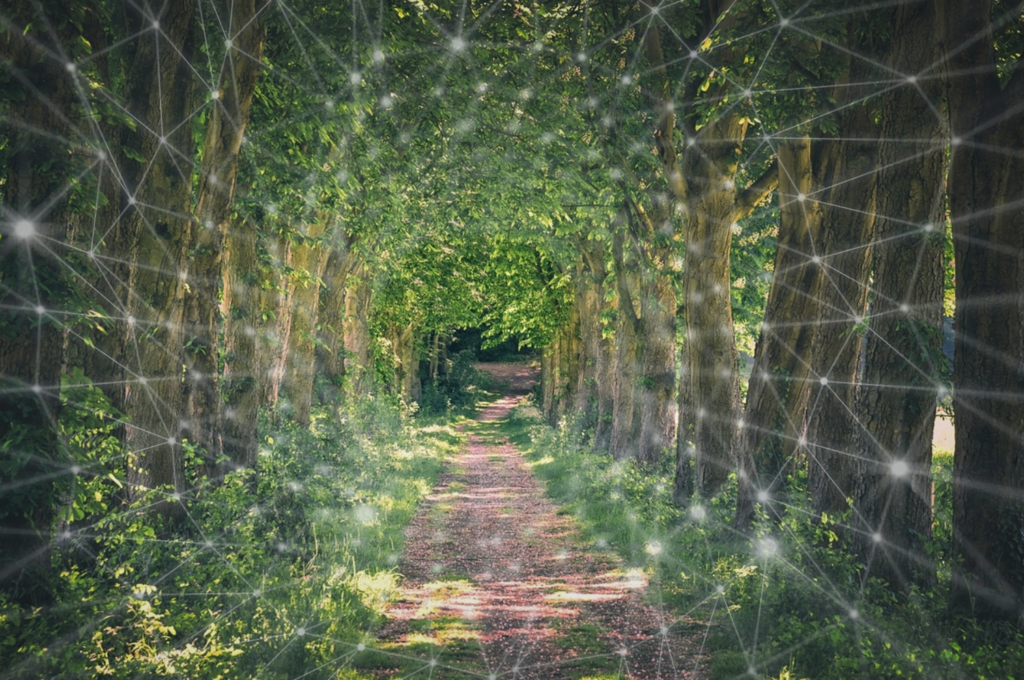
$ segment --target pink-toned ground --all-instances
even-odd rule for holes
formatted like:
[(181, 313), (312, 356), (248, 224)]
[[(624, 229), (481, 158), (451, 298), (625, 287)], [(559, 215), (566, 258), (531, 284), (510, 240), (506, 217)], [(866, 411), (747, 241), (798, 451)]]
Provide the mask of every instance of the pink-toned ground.
[[(493, 428), (474, 426), (467, 448), (452, 460), (407, 531), (407, 547), (401, 570), (406, 577), (401, 599), (391, 607), (381, 638), (393, 649), (429, 642), (437, 645), (437, 655), (429, 670), (432, 677), (529, 678), (549, 679), (591, 676), (634, 678), (694, 678), (698, 641), (644, 601), (645, 578), (640, 571), (626, 572), (611, 553), (583, 546), (572, 519), (558, 513), (520, 453)], [(536, 370), (517, 364), (481, 365), (498, 380), (508, 384), (504, 397), (483, 409), (476, 420), (483, 422), (504, 418), (535, 380)], [(458, 651), (445, 657), (446, 645)]]

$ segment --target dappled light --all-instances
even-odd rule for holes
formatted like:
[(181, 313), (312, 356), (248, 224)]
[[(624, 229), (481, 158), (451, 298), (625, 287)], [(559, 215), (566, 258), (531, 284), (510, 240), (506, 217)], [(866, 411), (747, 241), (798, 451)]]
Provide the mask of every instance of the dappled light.
[(177, 677), (201, 680), (594, 679), (1024, 678), (1024, 4), (1016, 0), (161, 0), (8, 0), (0, 4), (0, 679)]

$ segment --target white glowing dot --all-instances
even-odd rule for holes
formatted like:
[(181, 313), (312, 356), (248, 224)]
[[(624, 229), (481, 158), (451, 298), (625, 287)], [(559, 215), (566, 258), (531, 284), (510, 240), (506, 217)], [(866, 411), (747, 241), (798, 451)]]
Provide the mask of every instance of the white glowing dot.
[(859, 618), (859, 614), (858, 610), (852, 608), (849, 612), (849, 618), (854, 619), (854, 620)]
[(649, 541), (645, 546), (645, 550), (649, 555), (656, 556), (662, 552), (662, 547), (659, 541)]
[(823, 386), (827, 386), (829, 382), (827, 377), (821, 377), (819, 381), (819, 383)]
[(877, 533), (872, 534), (872, 540), (877, 543), (881, 542), (883, 537), (881, 533), (875, 532)]
[(538, 41), (533, 44), (533, 50), (538, 52), (544, 49), (544, 46), (542, 42)]
[(962, 143), (962, 139), (958, 136), (954, 136), (951, 140), (951, 145), (956, 146)]
[(723, 184), (726, 189), (731, 189), (735, 186), (733, 181), (731, 180), (726, 180)]
[(764, 557), (769, 557), (776, 554), (778, 550), (778, 546), (775, 540), (768, 538), (763, 538), (758, 541), (757, 552)]
[(97, 153), (97, 158), (102, 161), (102, 160), (106, 160), (107, 156), (105, 152), (101, 151)]
[(854, 315), (853, 319), (856, 324), (859, 324), (863, 323), (864, 319), (863, 317), (859, 315)]
[(906, 476), (910, 470), (908, 464), (902, 460), (896, 460), (890, 466), (890, 473), (897, 478)]
[(41, 305), (37, 305), (35, 308), (36, 313), (39, 315), (44, 315), (47, 311), (45, 307)]
[(622, 85), (627, 85), (631, 84), (632, 80), (631, 76), (627, 74), (622, 76), (621, 81)]
[(43, 390), (42, 386), (37, 383), (32, 385), (32, 391), (37, 394), (41, 394)]
[(789, 25), (790, 21), (788, 18), (782, 18), (779, 23), (780, 27), (786, 27)]
[(817, 265), (821, 263), (821, 257), (817, 255), (816, 255), (811, 258), (811, 259), (813, 263)]
[(924, 231), (927, 232), (931, 232), (935, 229), (933, 224), (929, 222), (924, 225)]
[(661, 626), (660, 629), (660, 634), (663, 636), (667, 636), (669, 632), (669, 630), (667, 626)]
[(907, 83), (913, 84), (917, 82), (917, 79), (915, 75), (911, 75), (906, 78)]
[(300, 637), (305, 635), (305, 631), (306, 632), (304, 628), (298, 628), (296, 631), (296, 635)]
[(429, 662), (429, 666), (431, 667), (435, 667), (437, 665), (437, 661), (435, 659), (431, 659)]
[(937, 396), (942, 397), (944, 397), (947, 393), (947, 389), (943, 386), (939, 386), (937, 389)]
[(690, 59), (695, 59), (698, 55), (698, 54), (697, 50), (693, 49), (692, 49), (689, 54)]
[(208, 539), (204, 542), (204, 546), (209, 549), (213, 548), (214, 544), (213, 541)]
[(225, 40), (225, 46), (229, 49), (233, 47), (233, 43), (232, 39), (229, 38)]
[[(761, 331), (765, 332), (769, 331), (771, 325), (767, 322), (762, 322), (761, 327)], [(762, 377), (767, 378), (768, 376), (767, 371), (762, 371)]]
[(452, 40), (451, 46), (453, 51), (460, 52), (464, 50), (466, 46), (466, 44), (462, 37), (457, 37)]
[(619, 655), (624, 657), (628, 655), (628, 651), (626, 648), (622, 648), (617, 651)]
[(745, 425), (745, 421), (742, 419), (738, 419), (736, 423), (737, 428), (739, 429), (743, 429)]
[(176, 442), (175, 438), (171, 437), (170, 437), (166, 440), (168, 445), (173, 446), (177, 443)]
[(80, 474), (80, 467), (77, 465), (73, 465), (70, 469), (71, 474), (76, 475)]
[(392, 106), (392, 99), (390, 95), (384, 95), (380, 100), (380, 104), (383, 108), (387, 109)]
[(160, 26), (159, 22), (160, 21), (154, 20), (151, 25), (154, 30), (159, 30)]
[(807, 441), (806, 437), (802, 436), (798, 438), (798, 445), (802, 447), (807, 445)]
[(695, 505), (690, 508), (690, 518), (696, 521), (701, 521), (706, 517), (706, 513), (703, 507), (699, 505)]
[(128, 198), (128, 202), (130, 205), (134, 205), (136, 204), (136, 200), (134, 196), (132, 196)]
[(487, 91), (489, 86), (488, 87), (488, 83), (484, 82), (481, 82), (477, 84), (476, 90), (481, 94)]
[(356, 647), (357, 651), (363, 651), (366, 649), (366, 645), (363, 643), (359, 643)]
[(384, 60), (384, 53), (379, 48), (373, 52), (372, 57), (374, 62), (380, 62)]
[(131, 316), (128, 316), (126, 320), (129, 326), (134, 326), (136, 322), (136, 321), (135, 317), (130, 315)]
[(350, 74), (349, 79), (350, 83), (354, 85), (358, 85), (362, 80), (361, 72), (355, 71)]
[(33, 237), (36, 232), (36, 228), (33, 222), (22, 219), (15, 222), (14, 229), (14, 235), (19, 238), (26, 240)]
[(749, 675), (753, 677), (757, 677), (757, 672), (755, 668), (753, 667), (749, 667), (747, 671)]
[(752, 89), (748, 88), (744, 90), (744, 96), (748, 98), (752, 96)]
[(905, 313), (909, 312), (910, 308), (909, 307), (906, 303), (903, 303), (899, 305), (899, 311)]
[(496, 680), (497, 676), (495, 673), (491, 673), (488, 677), (489, 680)]
[(587, 56), (585, 52), (581, 52), (576, 55), (576, 57), (577, 61), (581, 63), (585, 62), (587, 60)]
[(723, 585), (717, 585), (716, 587), (716, 591), (718, 594), (722, 594), (726, 591)]
[(272, 215), (276, 214), (278, 210), (276, 205), (272, 204), (268, 204), (266, 207), (266, 211), (267, 213)]
[(178, 492), (174, 492), (171, 496), (173, 500), (178, 501), (182, 500), (181, 499), (181, 494)]
[(160, 136), (158, 139), (158, 143), (161, 145), (165, 145), (167, 141), (165, 136)]
[(66, 68), (69, 73), (75, 73), (77, 67), (76, 67), (75, 63), (71, 62), (66, 63)]
[(698, 418), (705, 418), (707, 415), (707, 411), (703, 407), (698, 409), (697, 414)]
[(757, 493), (756, 497), (758, 502), (762, 503), (766, 503), (769, 499), (769, 495), (766, 491), (762, 490)]
[(260, 589), (255, 589), (252, 593), (253, 598), (254, 597), (261, 597), (262, 593)]
[(806, 198), (806, 195), (802, 193), (798, 193), (797, 196), (797, 200), (800, 202), (804, 202)]

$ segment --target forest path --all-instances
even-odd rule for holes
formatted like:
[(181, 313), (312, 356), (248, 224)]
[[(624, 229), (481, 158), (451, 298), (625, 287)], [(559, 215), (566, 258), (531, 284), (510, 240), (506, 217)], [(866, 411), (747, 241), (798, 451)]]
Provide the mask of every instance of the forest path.
[(536, 372), (522, 365), (498, 364), (480, 366), (498, 379), (510, 383), (502, 398), (483, 409), (475, 420), (464, 427), (470, 434), (468, 446), (452, 460), (407, 530), (407, 546), (401, 569), (405, 577), (401, 598), (388, 609), (388, 623), (380, 633), (380, 641), (391, 653), (406, 656), (409, 664), (397, 675), (434, 678), (537, 679), (594, 677), (609, 678), (694, 678), (695, 644), (642, 598), (646, 580), (641, 570), (624, 570), (614, 554), (584, 545), (571, 518), (559, 514), (518, 449), (501, 436), (499, 423), (534, 383)]

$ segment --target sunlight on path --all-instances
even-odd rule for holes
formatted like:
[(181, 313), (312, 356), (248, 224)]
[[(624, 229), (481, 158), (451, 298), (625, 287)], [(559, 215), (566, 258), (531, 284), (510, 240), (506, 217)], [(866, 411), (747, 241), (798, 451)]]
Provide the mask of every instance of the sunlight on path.
[(393, 650), (423, 657), (432, 678), (480, 677), (489, 678), (691, 678), (694, 660), (689, 641), (667, 626), (665, 618), (641, 599), (646, 580), (641, 570), (623, 571), (612, 553), (583, 548), (571, 519), (558, 514), (517, 449), (499, 436), (495, 422), (506, 416), (532, 384), (535, 374), (524, 367), (496, 367), (511, 384), (505, 396), (482, 410), (476, 421), (465, 427), (470, 433), (469, 447), (453, 459), (407, 531), (408, 542), (402, 570), (406, 577), (401, 599), (388, 611), (390, 621), (381, 633), (382, 641)]

